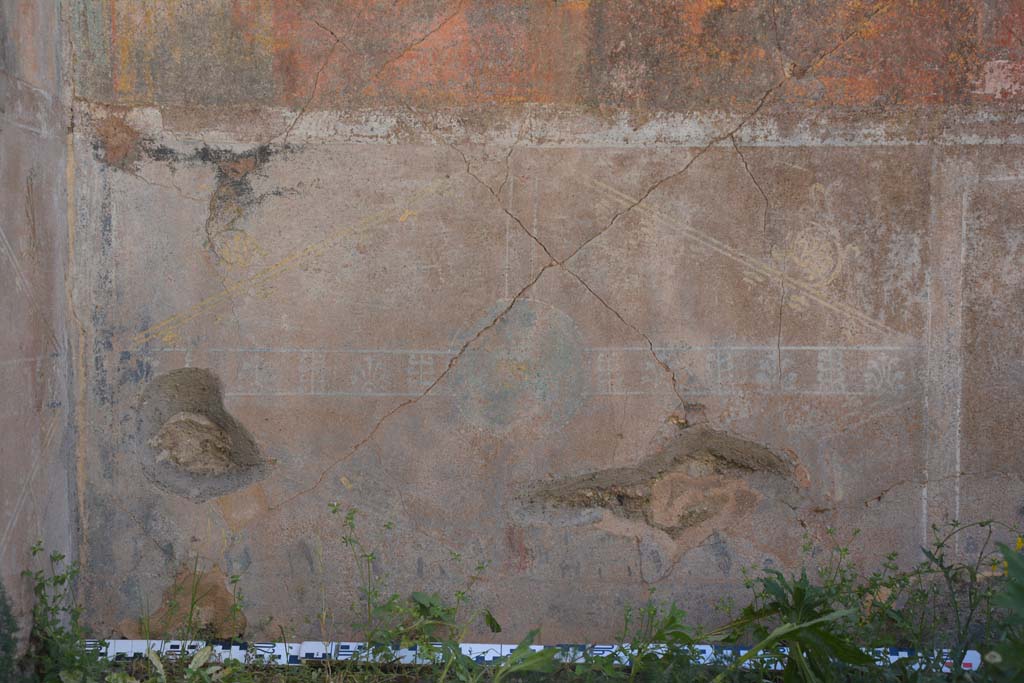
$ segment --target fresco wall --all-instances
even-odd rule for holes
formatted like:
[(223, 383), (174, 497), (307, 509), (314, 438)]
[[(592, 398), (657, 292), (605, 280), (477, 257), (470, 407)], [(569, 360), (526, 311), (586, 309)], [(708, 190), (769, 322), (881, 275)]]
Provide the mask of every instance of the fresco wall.
[(344, 537), (343, 512), (357, 507), (357, 533), (379, 556), (375, 569), (393, 591), (460, 589), (491, 610), (513, 638), (538, 625), (546, 642), (612, 638), (624, 607), (655, 594), (679, 601), (696, 620), (713, 620), (716, 599), (740, 593), (744, 566), (794, 567), (805, 538), (826, 549), (831, 528), (867, 568), (894, 549), (912, 563), (936, 524), (991, 517), (1021, 523), (1024, 260), (1020, 100), (1024, 91), (1024, 10), (1013, 3), (891, 0), (550, 2), (74, 1), (66, 7), (76, 121), (68, 150), (74, 221), (73, 302), (83, 329), (73, 361), (83, 372), (77, 396), (77, 487), (89, 622), (101, 633), (135, 635), (144, 613), (173, 626), (172, 604), (198, 562), (209, 588), (203, 619), (224, 635), (242, 628), (228, 613), (235, 588), (246, 596), (244, 619), (249, 634), (347, 636), (359, 583)]
[[(56, 3), (4, 0), (0, 1), (0, 577), (19, 621), (27, 626), (31, 605), (31, 585), (20, 576), (23, 569), (42, 567), (43, 557), (31, 560), (31, 546), (40, 540), (47, 550), (73, 556), (75, 545), (75, 496), (72, 485), (74, 461), (72, 362), (75, 346), (73, 326), (66, 324), (67, 245), (66, 122), (61, 52), (63, 40)], [(23, 643), (28, 636), (27, 628), (18, 634)]]

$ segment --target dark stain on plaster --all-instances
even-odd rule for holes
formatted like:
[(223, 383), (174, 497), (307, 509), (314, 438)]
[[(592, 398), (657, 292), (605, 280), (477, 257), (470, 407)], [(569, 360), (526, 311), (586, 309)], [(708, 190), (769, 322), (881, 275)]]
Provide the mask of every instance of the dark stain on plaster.
[[(17, 73), (17, 66), (16, 62), (17, 52), (13, 43), (10, 28), (12, 23), (8, 18), (7, 14), (8, 10), (8, 3), (0, 3), (0, 71), (11, 74)], [(4, 101), (0, 98), (0, 114), (5, 113)]]
[(211, 371), (197, 368), (181, 368), (156, 377), (144, 388), (138, 412), (137, 435), (143, 469), (151, 481), (162, 489), (197, 502), (201, 502), (245, 487), (264, 476), (271, 463), (262, 457), (252, 435), (224, 408), (220, 381)]
[(143, 153), (142, 144), (142, 135), (126, 122), (124, 115), (113, 114), (98, 120), (95, 124), (93, 146), (94, 153), (106, 164), (124, 171), (134, 170)]
[[(93, 357), (92, 390), (100, 405), (112, 405), (114, 401), (114, 389), (109, 378), (107, 363), (108, 356), (113, 349), (113, 331), (109, 323), (110, 309), (106, 304), (101, 304), (93, 307), (91, 318), (94, 331), (93, 342)], [(94, 296), (98, 302), (113, 302), (115, 293), (112, 275), (114, 257), (112, 201), (109, 180), (104, 173), (101, 177), (102, 183), (102, 196), (99, 215), (98, 250), (97, 259), (104, 267), (98, 269), (94, 290)]]
[(122, 351), (119, 356), (118, 363), (118, 386), (123, 386), (126, 384), (140, 384), (149, 380), (152, 375), (152, 365), (147, 358), (139, 354), (133, 355), (131, 351)]
[(243, 196), (251, 195), (252, 190), (247, 179), (248, 174), (256, 170), (267, 162), (275, 152), (270, 144), (259, 145), (242, 151), (213, 147), (206, 145), (185, 152), (156, 142), (131, 126), (126, 117), (127, 109), (114, 107), (104, 116), (95, 119), (92, 124), (93, 150), (99, 160), (112, 167), (129, 172), (133, 171), (138, 163), (144, 159), (176, 165), (183, 164), (206, 164), (214, 166), (217, 174), (218, 186), (231, 185), (236, 194)]
[(268, 143), (240, 151), (212, 147), (204, 145), (192, 151), (185, 152), (155, 143), (130, 126), (122, 111), (114, 111), (93, 123), (93, 149), (97, 158), (108, 166), (134, 175), (139, 162), (145, 159), (168, 164), (173, 170), (176, 165), (197, 164), (213, 166), (216, 184), (208, 203), (208, 214), (203, 226), (204, 246), (218, 262), (232, 263), (237, 251), (247, 254), (248, 248), (240, 248), (235, 241), (246, 236), (239, 223), (252, 208), (272, 196), (282, 196), (294, 191), (280, 188), (257, 195), (250, 180), (268, 161), (275, 151)]
[[(687, 532), (724, 515), (744, 515), (752, 513), (760, 499), (766, 497), (779, 498), (792, 507), (798, 504), (802, 468), (788, 457), (779, 455), (762, 445), (703, 424), (691, 425), (685, 417), (672, 420), (676, 430), (655, 453), (634, 466), (607, 469), (539, 486), (521, 498), (528, 508), (549, 507), (573, 510), (600, 509), (624, 520), (641, 523), (664, 532), (678, 541)], [(701, 412), (691, 409), (690, 415)]]
[(719, 570), (723, 576), (730, 576), (733, 563), (733, 558), (726, 539), (720, 531), (716, 530), (711, 535), (706, 541), (710, 553), (713, 557)]
[(196, 154), (197, 161), (215, 165), (217, 183), (209, 201), (209, 212), (204, 228), (206, 240), (204, 245), (219, 261), (223, 259), (219, 245), (241, 231), (237, 224), (246, 214), (249, 208), (259, 203), (263, 199), (255, 195), (249, 176), (259, 169), (270, 158), (271, 150), (267, 144), (241, 153), (228, 152), (204, 146)]

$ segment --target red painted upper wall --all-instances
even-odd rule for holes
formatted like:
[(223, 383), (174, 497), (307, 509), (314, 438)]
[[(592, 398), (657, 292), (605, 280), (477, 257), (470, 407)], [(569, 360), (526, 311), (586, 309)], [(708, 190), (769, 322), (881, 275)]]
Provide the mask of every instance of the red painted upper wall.
[(1024, 91), (1024, 2), (999, 0), (399, 0), (155, 0), (82, 2), (76, 20), (80, 96), (117, 104), (234, 105), (253, 104), (338, 109), (384, 106), (468, 106), (523, 103), (667, 111), (752, 108), (770, 88), (785, 80), (774, 99), (792, 106), (846, 107), (980, 103), (1019, 98)]

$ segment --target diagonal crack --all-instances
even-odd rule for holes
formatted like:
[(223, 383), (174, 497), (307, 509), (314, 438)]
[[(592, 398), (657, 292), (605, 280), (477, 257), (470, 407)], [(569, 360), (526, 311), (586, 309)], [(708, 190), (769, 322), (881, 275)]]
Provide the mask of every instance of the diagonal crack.
[(397, 54), (383, 62), (377, 69), (371, 80), (375, 80), (386, 68), (403, 57), (412, 50), (419, 46), (433, 35), (439, 31), (461, 13), (464, 7), (466, 0), (459, 0), (454, 10), (435, 26), (422, 36), (410, 43)]
[(328, 474), (340, 464), (350, 459), (372, 440), (388, 420), (396, 414), (427, 396), (456, 366), (466, 351), (480, 338), (499, 323), (537, 282), (544, 273), (557, 264), (553, 261), (546, 265), (510, 299), (509, 303), (486, 324), (462, 345), (449, 361), (444, 370), (419, 394), (400, 402), (378, 419), (364, 437), (350, 448), (344, 455), (337, 459), (326, 468), (312, 485), (269, 507), (269, 509), (276, 510), (296, 499), (311, 492), (323, 484)]
[(576, 279), (593, 297), (622, 323), (644, 339), (655, 361), (670, 378), (673, 391), (681, 405), (685, 402), (679, 390), (677, 378), (674, 370), (658, 355), (650, 336), (641, 330), (635, 325), (624, 318), (619, 311), (612, 306), (601, 296), (580, 276), (563, 263), (557, 264), (567, 273)]
[(725, 132), (713, 137), (702, 147), (680, 168), (649, 185), (641, 195), (630, 204), (616, 212), (604, 227), (583, 242), (563, 261), (567, 262), (588, 245), (613, 227), (616, 222), (646, 200), (652, 193), (665, 184), (685, 174), (693, 165), (698, 160), (714, 146), (725, 140), (732, 138), (753, 119), (759, 114), (774, 93), (794, 78), (800, 78), (810, 73), (854, 38), (864, 31), (877, 16), (894, 5), (897, 0), (891, 0), (873, 11), (854, 29), (845, 35), (836, 45), (820, 54), (806, 68), (790, 70), (785, 73), (784, 77), (767, 88), (751, 111), (743, 116), (733, 127)]
[[(561, 265), (562, 262), (558, 260), (544, 243), (513, 213), (503, 203), (500, 196), (500, 189), (496, 191), (472, 170), (470, 161), (464, 152), (455, 143), (447, 142), (446, 144), (460, 155), (465, 165), (465, 172), (478, 183), (488, 190), (497, 203), (500, 209), (520, 227), (545, 253), (551, 261)], [(506, 157), (506, 164), (511, 153), (512, 147)], [(508, 169), (506, 165), (506, 181), (508, 177)], [(506, 183), (503, 181), (502, 186)]]
[[(331, 60), (338, 46), (342, 45), (351, 55), (359, 54), (345, 43), (338, 34), (329, 27), (316, 19), (308, 19), (321, 29), (331, 35), (333, 42), (328, 52), (315, 75), (313, 84), (309, 95), (281, 137), (281, 144), (285, 146), (289, 135), (299, 121), (304, 115), (315, 97), (321, 76)], [(440, 30), (462, 12), (466, 0), (459, 0), (456, 8), (435, 26), (421, 36), (410, 43), (394, 56), (389, 58), (379, 65), (367, 80), (371, 82), (376, 81), (386, 68), (403, 57)]]
[[(498, 192), (473, 172), (468, 158), (456, 144), (441, 139), (445, 144), (455, 150), (463, 160), (467, 174), (487, 189), (504, 213), (512, 219), (552, 259), (510, 299), (509, 303), (488, 323), (462, 345), (445, 368), (423, 392), (399, 403), (378, 419), (364, 437), (321, 473), (313, 484), (269, 508), (275, 510), (321, 486), (330, 472), (338, 465), (352, 457), (371, 441), (390, 418), (428, 395), (455, 367), (465, 352), (483, 335), (499, 323), (550, 268), (559, 267), (575, 279), (608, 310), (624, 324), (645, 339), (656, 362), (671, 378), (673, 391), (682, 403), (675, 373), (658, 355), (650, 337), (629, 322), (581, 277), (565, 265), (595, 239), (610, 229), (619, 218), (631, 211), (662, 185), (682, 175), (713, 146), (732, 137), (761, 111), (771, 96), (793, 76), (789, 74), (766, 90), (753, 109), (728, 131), (713, 138), (688, 160), (683, 167), (650, 185), (640, 197), (627, 207), (616, 212), (605, 226), (597, 233), (586, 239), (562, 260), (557, 259), (543, 242), (516, 216), (500, 200), (500, 192), (508, 178), (508, 164), (518, 139), (506, 154), (506, 175)], [(803, 74), (809, 72), (857, 34), (880, 12), (893, 4), (894, 0), (870, 14), (860, 27), (846, 36), (839, 44), (818, 58)], [(457, 15), (465, 0), (461, 0), (457, 9), (429, 33), (405, 49), (402, 54), (420, 43)], [(350, 50), (333, 31), (319, 23), (315, 23), (336, 38), (332, 50), (339, 44)], [(417, 118), (419, 113), (413, 106), (399, 98), (399, 102)], [(780, 381), (781, 377), (781, 333), (778, 344)], [(383, 64), (374, 78), (390, 63), (393, 59)], [(292, 128), (305, 109), (304, 108), (292, 123)]]
[(846, 34), (831, 48), (819, 54), (807, 67), (797, 70), (790, 76), (786, 79), (794, 77), (801, 78), (815, 70), (818, 66), (844, 47), (847, 43), (861, 34), (875, 18), (884, 12), (889, 10), (899, 0), (891, 0), (888, 2), (882, 3), (866, 15), (864, 19), (852, 30)]
[[(680, 404), (684, 402), (678, 387), (677, 377), (673, 369), (657, 354), (652, 338), (629, 321), (576, 272), (565, 265), (568, 258), (559, 260), (536, 234), (527, 228), (523, 222), (502, 203), (500, 189), (496, 191), (473, 172), (468, 158), (455, 143), (446, 143), (461, 156), (465, 165), (466, 173), (487, 189), (505, 214), (509, 216), (545, 253), (550, 259), (549, 266), (557, 266), (576, 280), (605, 308), (610, 312), (623, 324), (643, 339), (646, 343), (656, 363), (670, 377), (672, 389)], [(506, 154), (506, 175), (502, 187), (508, 178), (508, 161), (519, 139), (519, 137)]]
[(762, 96), (752, 111), (742, 117), (734, 127), (724, 133), (715, 136), (701, 148), (680, 168), (649, 185), (641, 195), (629, 205), (616, 211), (606, 225), (597, 232), (582, 242), (564, 261), (569, 261), (588, 245), (612, 228), (617, 221), (642, 203), (661, 186), (685, 174), (693, 165), (700, 158), (714, 146), (720, 142), (733, 136), (744, 126), (759, 113), (773, 93), (787, 82), (788, 78), (784, 78), (768, 89)]

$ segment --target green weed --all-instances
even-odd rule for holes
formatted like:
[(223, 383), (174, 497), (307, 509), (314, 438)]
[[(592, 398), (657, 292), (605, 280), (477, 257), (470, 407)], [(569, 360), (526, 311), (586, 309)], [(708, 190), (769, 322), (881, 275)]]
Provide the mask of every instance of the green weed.
[[(1008, 528), (988, 521), (933, 529), (933, 539), (919, 562), (904, 569), (892, 553), (876, 571), (863, 575), (851, 560), (851, 550), (830, 531), (823, 546), (806, 539), (803, 566), (791, 574), (768, 568), (744, 572), (751, 597), (724, 625), (708, 631), (688, 626), (685, 612), (675, 604), (656, 601), (653, 590), (644, 604), (625, 610), (618, 644), (610, 652), (587, 649), (573, 653), (533, 646), (539, 632), (533, 631), (507, 656), (482, 664), (462, 653), (459, 643), (482, 626), (496, 634), (503, 630), (493, 614), (467, 597), (488, 567), (480, 563), (466, 574), (465, 584), (448, 599), (437, 592), (414, 592), (406, 596), (389, 590), (387, 577), (379, 568), (383, 560), (359, 534), (359, 511), (332, 504), (329, 510), (340, 517), (340, 541), (348, 550), (359, 587), (353, 625), (368, 647), (350, 660), (291, 667), (265, 666), (256, 662), (212, 662), (212, 648), (203, 646), (189, 661), (163, 658), (151, 652), (147, 659), (111, 666), (82, 648), (81, 610), (71, 595), (78, 568), (56, 553), (50, 557), (50, 570), (25, 573), (34, 581), (37, 602), (33, 632), (39, 678), (47, 683), (366, 683), (429, 681), (464, 683), (654, 681), (821, 683), (934, 683), (950, 681), (1005, 683), (1024, 679), (1024, 540), (1014, 550), (993, 540)], [(730, 664), (702, 664), (698, 642), (728, 645), (747, 644), (751, 648)], [(183, 639), (203, 636), (201, 625), (195, 623), (198, 584), (182, 587)], [(942, 673), (944, 661), (959, 661), (968, 648), (986, 653), (981, 671)], [(873, 647), (894, 645), (916, 650), (918, 654), (893, 664), (872, 652)], [(240, 621), (243, 602), (238, 575), (229, 578)], [(325, 629), (334, 620), (324, 597), (320, 622)], [(400, 662), (398, 652), (416, 650), (418, 663)], [(950, 654), (935, 656), (935, 648), (951, 646)], [(453, 552), (452, 562), (462, 564), (462, 557)]]
[[(33, 571), (27, 570), (22, 575), (32, 581), (35, 601), (30, 639), (35, 672), (43, 683), (97, 683), (108, 668), (108, 662), (95, 653), (86, 650), (84, 642), (87, 635), (81, 623), (82, 608), (74, 598), (74, 585), (80, 570), (76, 563), (67, 563), (64, 554), (54, 552), (49, 555), (47, 568)], [(43, 553), (41, 542), (32, 547), (32, 556), (37, 557)]]

